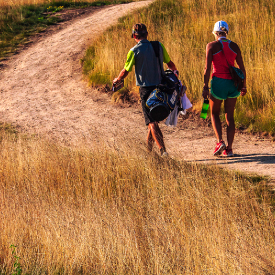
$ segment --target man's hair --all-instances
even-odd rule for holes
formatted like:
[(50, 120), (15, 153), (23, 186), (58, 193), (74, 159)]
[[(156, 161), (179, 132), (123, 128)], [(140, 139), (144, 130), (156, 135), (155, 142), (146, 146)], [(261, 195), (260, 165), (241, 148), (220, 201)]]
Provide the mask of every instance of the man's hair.
[(141, 23), (138, 23), (133, 26), (132, 34), (132, 38), (134, 34), (135, 35), (137, 39), (146, 38), (148, 34), (147, 29), (145, 25)]

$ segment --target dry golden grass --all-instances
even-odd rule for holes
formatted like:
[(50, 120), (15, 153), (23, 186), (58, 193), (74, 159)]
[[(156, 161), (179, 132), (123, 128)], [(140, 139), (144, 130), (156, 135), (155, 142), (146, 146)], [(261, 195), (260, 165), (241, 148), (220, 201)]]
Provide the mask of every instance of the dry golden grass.
[[(264, 186), (264, 181), (256, 178), (247, 178), (235, 172), (228, 172), (216, 167), (211, 168), (174, 160), (164, 160), (153, 154), (148, 156), (140, 144), (132, 140), (127, 142), (127, 137), (120, 137), (126, 144), (115, 149), (107, 148), (103, 142), (94, 149), (77, 149), (67, 148), (35, 138), (30, 138), (15, 134), (0, 133), (0, 274), (12, 274), (14, 259), (10, 245), (16, 245), (16, 252), (24, 274), (208, 274), (275, 274), (275, 221), (271, 195)], [(201, 26), (208, 30), (212, 28), (212, 24), (219, 17), (210, 17), (210, 12), (203, 15), (202, 26), (198, 21), (199, 15), (194, 12), (197, 2), (190, 1), (181, 3), (188, 11), (184, 16), (186, 23), (180, 25), (178, 20), (158, 28), (155, 24), (154, 10), (150, 11), (152, 17), (142, 13), (134, 16), (130, 19), (124, 18), (121, 24), (103, 37), (103, 44), (109, 46), (109, 50), (96, 48), (97, 56), (101, 56), (97, 64), (101, 63), (110, 79), (123, 67), (126, 52), (134, 44), (129, 38), (128, 26), (137, 21), (146, 22), (152, 34), (152, 40), (157, 39), (163, 41), (173, 59), (177, 64), (185, 81), (195, 97), (200, 90), (205, 44), (211, 39), (207, 32), (202, 32)], [(264, 38), (257, 37), (253, 28), (249, 36), (244, 36), (250, 47), (242, 49), (248, 66), (253, 63), (262, 65), (263, 73), (250, 78), (255, 94), (250, 100), (257, 98), (258, 77), (271, 76), (272, 64), (267, 69), (265, 57), (274, 58), (268, 46), (265, 51), (259, 52), (262, 44), (258, 44), (258, 54), (263, 62), (253, 61), (257, 56), (252, 50), (254, 44), (250, 40), (256, 42)], [(199, 1), (203, 9), (220, 9), (213, 1), (205, 2)], [(268, 91), (273, 84), (271, 80), (266, 83), (264, 98), (269, 100), (272, 107), (273, 100)], [(244, 20), (253, 9), (262, 8), (253, 5), (243, 14)], [(226, 19), (232, 23), (236, 20), (235, 13), (230, 13)], [(160, 12), (159, 16), (174, 11), (168, 7)], [(108, 67), (102, 60), (112, 60), (116, 60)], [(128, 80), (134, 81), (133, 73)], [(269, 41), (271, 34), (263, 41)], [(264, 20), (259, 14), (258, 20)], [(103, 77), (102, 71), (96, 68)]]
[(0, 256), (1, 274), (11, 274), (14, 261), (10, 245), (16, 245), (16, 252), (24, 274), (227, 274), (275, 274), (275, 223), (270, 202), (270, 194), (265, 190), (263, 181), (245, 177), (233, 172), (227, 172), (216, 167), (206, 167), (173, 160), (164, 160), (155, 155), (147, 156), (144, 148), (133, 141), (114, 150), (103, 145), (91, 150), (80, 150), (61, 147), (38, 139), (2, 134), (0, 161)]

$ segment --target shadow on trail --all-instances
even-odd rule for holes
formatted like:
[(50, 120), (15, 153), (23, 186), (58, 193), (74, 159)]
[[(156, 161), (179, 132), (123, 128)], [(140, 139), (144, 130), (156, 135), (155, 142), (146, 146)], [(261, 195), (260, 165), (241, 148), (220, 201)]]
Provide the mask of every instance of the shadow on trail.
[[(230, 158), (230, 159), (230, 163), (249, 162), (254, 162), (264, 164), (275, 164), (275, 154), (251, 154), (243, 155), (235, 154), (234, 157)], [(229, 158), (224, 158), (228, 161), (229, 159)]]
[[(275, 154), (234, 154), (234, 157), (228, 158), (223, 157), (221, 156), (217, 158), (216, 159), (219, 164), (223, 164), (230, 163), (234, 164), (235, 163), (250, 163), (269, 164), (275, 164)], [(206, 160), (204, 159), (202, 160), (195, 160), (199, 162), (204, 161)]]

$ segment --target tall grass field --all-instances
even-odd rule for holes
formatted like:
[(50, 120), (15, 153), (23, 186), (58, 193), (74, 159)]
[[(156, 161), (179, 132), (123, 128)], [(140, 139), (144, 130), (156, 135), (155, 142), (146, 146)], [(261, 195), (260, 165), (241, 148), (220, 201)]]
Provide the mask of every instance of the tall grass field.
[(248, 177), (235, 172), (229, 172), (219, 168), (192, 164), (147, 154), (139, 143), (134, 141), (121, 147), (119, 151), (105, 146), (103, 142), (94, 149), (75, 149), (62, 147), (35, 137), (27, 137), (7, 130), (1, 132), (0, 169), (0, 274), (172, 274), (275, 274), (275, 235), (274, 196), (265, 186), (265, 179), (258, 177)]
[[(248, 94), (238, 100), (236, 111), (237, 126), (246, 128), (250, 131), (263, 131), (275, 134), (275, 80), (274, 76), (275, 64), (275, 48), (274, 44), (275, 36), (275, 21), (274, 17), (275, 11), (275, 2), (266, 0), (249, 0), (245, 1), (235, 0), (230, 1), (222, 0), (211, 0), (207, 1), (195, 0), (157, 0), (150, 7), (143, 9), (139, 12), (121, 19), (118, 25), (112, 28), (101, 37), (96, 43), (91, 46), (87, 52), (84, 64), (84, 73), (89, 76), (89, 80), (92, 84), (103, 83), (111, 83), (112, 79), (117, 76), (120, 71), (124, 66), (128, 50), (135, 45), (135, 41), (130, 38), (133, 24), (141, 22), (147, 25), (149, 34), (148, 40), (159, 40), (164, 44), (171, 58), (179, 69), (180, 79), (184, 81), (188, 89), (188, 95), (195, 105), (201, 106), (202, 99), (203, 75), (205, 63), (205, 49), (207, 44), (215, 39), (212, 33), (214, 23), (219, 20), (225, 20), (230, 27), (228, 38), (237, 43), (241, 49), (247, 73), (247, 80)], [(128, 77), (126, 84), (129, 90), (137, 92), (133, 72)]]

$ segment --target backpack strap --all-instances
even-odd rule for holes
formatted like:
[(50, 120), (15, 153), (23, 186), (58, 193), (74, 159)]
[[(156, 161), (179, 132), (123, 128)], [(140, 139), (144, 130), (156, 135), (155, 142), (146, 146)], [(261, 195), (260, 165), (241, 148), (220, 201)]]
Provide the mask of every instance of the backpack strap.
[[(219, 42), (220, 42), (222, 47), (222, 51), (227, 63), (229, 68), (231, 67), (229, 64), (225, 54), (223, 50), (223, 45), (222, 41), (219, 40)], [(230, 39), (229, 42), (230, 44)]]
[(222, 52), (224, 56), (229, 69), (230, 71), (230, 66), (228, 62), (224, 52), (223, 49), (223, 44), (219, 39), (220, 44), (221, 42), (222, 48)]
[(156, 58), (157, 57), (159, 64), (161, 74), (162, 78), (164, 76), (164, 72), (161, 65), (160, 56), (160, 45), (159, 41), (150, 41), (151, 44), (155, 53)]
[(150, 41), (151, 44), (154, 50), (156, 57), (159, 58), (159, 51), (160, 53), (159, 48), (159, 41)]

